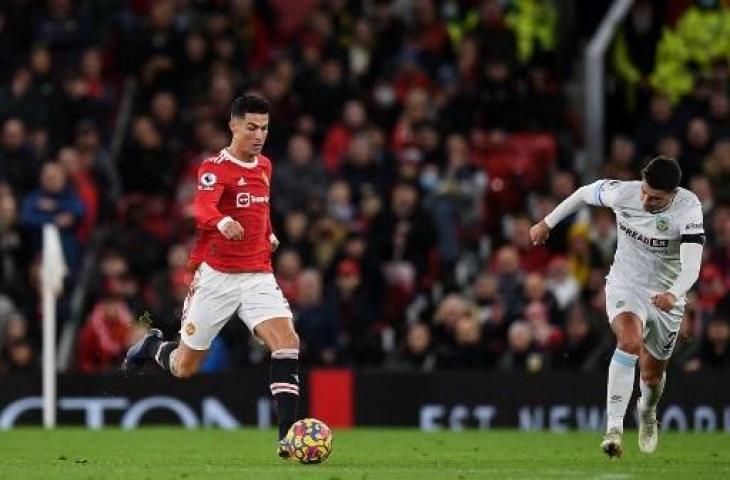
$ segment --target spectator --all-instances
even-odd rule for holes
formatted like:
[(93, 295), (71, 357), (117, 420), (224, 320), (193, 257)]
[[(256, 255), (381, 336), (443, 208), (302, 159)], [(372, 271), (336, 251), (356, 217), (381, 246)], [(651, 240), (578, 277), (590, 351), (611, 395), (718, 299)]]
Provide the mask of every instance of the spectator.
[(674, 111), (669, 99), (665, 96), (657, 93), (651, 99), (648, 117), (641, 122), (637, 128), (636, 138), (637, 149), (638, 153), (642, 158), (653, 154), (653, 150), (658, 143), (659, 139), (676, 134), (677, 130), (674, 118)]
[(730, 187), (727, 186), (730, 181), (730, 140), (723, 140), (716, 143), (713, 151), (705, 165), (705, 172), (712, 184), (712, 190), (717, 201), (722, 203), (730, 201)]
[(0, 342), (0, 373), (16, 373), (35, 374), (39, 369), (38, 358), (36, 350), (28, 335), (28, 330), (26, 322), (20, 315), (13, 314), (3, 326), (2, 342)]
[(479, 227), (482, 212), (481, 203), (486, 183), (486, 175), (471, 164), (469, 156), (469, 148), (465, 138), (459, 135), (451, 135), (447, 142), (447, 163), (440, 174), (435, 163), (428, 164), (422, 171), (419, 179), (421, 187), (428, 195), (424, 201), (434, 219), (438, 235), (438, 245), (441, 258), (441, 267), (445, 278), (449, 278), (458, 258), (462, 241), (459, 235), (466, 237), (468, 233)]
[(508, 333), (508, 349), (503, 355), (499, 361), (499, 365), (501, 369), (510, 370), (520, 370), (532, 372), (536, 372), (545, 368), (545, 359), (543, 355), (534, 348), (532, 335), (530, 327), (525, 323), (521, 321), (516, 321), (510, 325)]
[(711, 138), (726, 138), (730, 133), (730, 100), (725, 92), (716, 90), (712, 94), (710, 98), (709, 110), (709, 118), (711, 129)]
[(26, 68), (22, 67), (14, 71), (11, 79), (6, 86), (0, 89), (0, 120), (5, 121), (13, 119), (22, 121), (23, 125), (41, 125), (48, 115), (48, 104), (44, 104), (42, 99), (33, 88), (33, 79), (31, 71)]
[(168, 196), (172, 193), (178, 173), (170, 151), (164, 143), (161, 133), (149, 117), (138, 117), (133, 121), (132, 130), (132, 140), (127, 146), (119, 168), (126, 191), (154, 195)]
[(288, 211), (284, 219), (284, 226), (279, 235), (280, 241), (290, 249), (296, 252), (299, 256), (303, 265), (308, 266), (312, 264), (313, 260), (313, 247), (308, 237), (309, 221), (307, 215), (302, 210), (292, 210)]
[(3, 267), (0, 271), (0, 290), (12, 296), (15, 301), (20, 301), (24, 293), (23, 288), (23, 282), (19, 281), (24, 275), (24, 266), (29, 260), (30, 254), (25, 236), (18, 223), (18, 207), (16, 199), (8, 185), (0, 183), (0, 263)]
[(301, 272), (302, 264), (301, 258), (296, 251), (289, 249), (285, 249), (277, 253), (275, 263), (276, 279), (277, 283), (281, 289), (284, 296), (289, 302), (294, 302), (298, 297), (298, 278)]
[(294, 307), (297, 331), (300, 337), (302, 344), (303, 359), (305, 363), (313, 365), (333, 365), (337, 359), (338, 326), (336, 312), (331, 308), (333, 304), (324, 302), (321, 276), (316, 269), (307, 269), (300, 273), (297, 282), (297, 295)]
[(43, 224), (52, 223), (59, 227), (64, 256), (71, 272), (76, 272), (81, 258), (81, 247), (76, 228), (83, 219), (84, 207), (78, 195), (68, 183), (67, 174), (59, 163), (47, 163), (42, 167), (40, 182), (40, 188), (31, 192), (24, 198), (21, 210), (21, 224), (30, 231), (31, 241), (35, 251), (40, 251), (41, 245)]
[(702, 171), (702, 165), (706, 157), (711, 153), (712, 145), (712, 140), (710, 126), (704, 118), (697, 117), (690, 120), (687, 127), (686, 140), (686, 145), (678, 159), (682, 170), (683, 185), (686, 185), (688, 179)]
[(79, 334), (78, 347), (78, 366), (81, 372), (88, 373), (102, 373), (117, 369), (121, 363), (127, 348), (137, 340), (143, 332), (140, 327), (136, 326), (133, 315), (125, 303), (111, 298), (100, 301), (93, 309), (88, 319)]
[(475, 307), (477, 310), (477, 319), (483, 326), (483, 331), (486, 349), (489, 351), (492, 357), (497, 358), (503, 353), (506, 347), (507, 331), (508, 326), (505, 321), (504, 314), (504, 306), (499, 297), (498, 290), (498, 281), (496, 276), (490, 273), (482, 272), (476, 278), (472, 287), (471, 298), (475, 303)]
[(612, 264), (617, 244), (617, 234), (615, 220), (612, 212), (607, 209), (597, 209), (592, 212), (593, 216), (590, 227), (589, 237), (591, 246), (590, 247), (592, 255), (596, 255), (591, 264), (606, 269)]
[(363, 130), (367, 122), (367, 114), (363, 104), (356, 100), (349, 100), (345, 105), (341, 121), (332, 125), (326, 134), (322, 148), (322, 157), (324, 166), (328, 173), (333, 174), (339, 172), (341, 161), (344, 156), (349, 150), (350, 144), (354, 136)]
[(695, 371), (701, 368), (709, 368), (713, 369), (726, 368), (730, 365), (730, 322), (727, 317), (720, 315), (715, 315), (707, 325), (705, 332), (705, 339), (699, 351), (695, 357), (690, 359), (684, 366), (685, 371)]
[(512, 221), (509, 237), (511, 241), (511, 245), (517, 249), (520, 260), (520, 266), (523, 271), (528, 273), (537, 272), (544, 272), (547, 268), (550, 258), (550, 251), (543, 245), (536, 246), (531, 244), (529, 234), (529, 230), (533, 223), (530, 218), (524, 215), (516, 215)]
[(39, 168), (27, 145), (25, 127), (22, 121), (16, 118), (10, 118), (3, 123), (2, 130), (2, 138), (0, 144), (0, 181), (4, 181), (14, 189), (16, 195), (21, 197), (31, 190), (38, 176)]
[(303, 135), (294, 135), (289, 139), (286, 161), (275, 164), (272, 182), (272, 196), (276, 212), (282, 216), (294, 209), (309, 209), (314, 205), (323, 201), (325, 197), (327, 178), (318, 158), (314, 156), (311, 140)]
[(593, 332), (589, 321), (586, 316), (585, 308), (579, 303), (575, 303), (567, 313), (567, 318), (565, 322), (565, 339), (563, 344), (555, 353), (553, 357), (552, 364), (553, 368), (562, 368), (580, 370), (585, 370), (591, 368), (590, 361), (598, 346), (598, 343)]
[(625, 136), (620, 135), (613, 138), (611, 144), (609, 160), (604, 164), (602, 176), (605, 178), (627, 181), (635, 180), (637, 178), (636, 157), (635, 147), (631, 139)]
[(482, 336), (482, 327), (476, 319), (474, 309), (469, 309), (464, 314), (458, 318), (454, 327), (454, 344), (450, 346), (446, 344), (442, 347), (437, 360), (437, 365), (439, 369), (462, 369), (466, 368), (479, 369), (483, 369), (493, 365), (494, 361), (489, 352), (485, 347)]
[(79, 153), (83, 169), (91, 172), (99, 194), (99, 218), (105, 220), (111, 218), (116, 209), (116, 201), (120, 198), (122, 186), (120, 177), (116, 167), (112, 162), (109, 154), (104, 147), (102, 138), (96, 124), (90, 120), (82, 120), (76, 127), (75, 147)]
[(400, 370), (425, 371), (429, 371), (433, 370), (436, 364), (436, 356), (433, 350), (432, 334), (427, 324), (418, 322), (409, 325), (405, 337), (405, 341), (400, 350), (391, 360), (388, 365), (392, 368)]
[(362, 282), (360, 266), (353, 260), (347, 259), (340, 262), (337, 268), (334, 288), (328, 293), (327, 304), (334, 310), (338, 320), (338, 340), (339, 350), (338, 355), (341, 360), (348, 363), (353, 362), (360, 365), (376, 363), (382, 360), (382, 353), (378, 345), (379, 339), (375, 329), (375, 325), (378, 319), (378, 306), (374, 304)]
[(65, 147), (58, 152), (58, 163), (64, 168), (65, 172), (73, 186), (83, 206), (84, 215), (80, 222), (77, 232), (79, 238), (83, 244), (88, 240), (98, 220), (99, 211), (100, 195), (92, 172), (89, 170), (88, 165), (83, 165), (79, 151), (72, 147)]
[(569, 265), (565, 257), (556, 257), (550, 263), (548, 270), (548, 287), (555, 297), (557, 301), (558, 307), (561, 311), (565, 311), (576, 299), (580, 292), (580, 286), (570, 271)]
[(517, 249), (512, 246), (504, 246), (497, 251), (494, 269), (497, 276), (499, 294), (503, 301), (506, 308), (505, 315), (509, 323), (521, 315), (520, 304), (523, 282), (523, 274), (519, 264), (519, 255)]
[(384, 189), (384, 185), (385, 181), (382, 166), (378, 165), (375, 160), (368, 137), (365, 135), (358, 135), (353, 138), (349, 145), (349, 149), (348, 154), (344, 157), (341, 168), (341, 178), (347, 182), (355, 205), (359, 205), (361, 198), (369, 192), (373, 191), (381, 193)]
[(541, 313), (546, 321), (554, 325), (558, 325), (562, 323), (559, 313), (557, 301), (552, 293), (547, 288), (546, 281), (542, 274), (536, 273), (532, 273), (525, 276), (523, 294), (525, 310), (532, 308), (539, 308)]

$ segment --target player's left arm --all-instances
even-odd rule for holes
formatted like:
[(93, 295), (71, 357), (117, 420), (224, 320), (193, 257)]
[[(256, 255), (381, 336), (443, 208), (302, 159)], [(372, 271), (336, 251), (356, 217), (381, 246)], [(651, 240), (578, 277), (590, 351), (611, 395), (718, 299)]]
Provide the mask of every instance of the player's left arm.
[(268, 221), (268, 236), (272, 249), (272, 253), (276, 251), (280, 244), (280, 243), (277, 237), (273, 232), (273, 229), (270, 215), (269, 214)]
[(673, 308), (677, 300), (685, 295), (698, 279), (702, 261), (703, 246), (705, 239), (701, 207), (696, 207), (680, 224), (681, 231), (680, 244), (680, 254), (681, 270), (671, 287), (665, 292), (655, 295), (652, 299), (652, 303), (660, 309), (667, 312)]
[[(269, 212), (267, 219), (267, 233), (268, 239), (271, 245), (272, 253), (276, 251), (279, 247), (280, 243), (277, 237), (273, 231), (273, 227), (271, 219), (271, 212)], [(273, 167), (270, 163), (268, 173), (269, 183), (271, 183), (272, 176), (273, 172)], [(271, 205), (271, 203), (268, 204)]]

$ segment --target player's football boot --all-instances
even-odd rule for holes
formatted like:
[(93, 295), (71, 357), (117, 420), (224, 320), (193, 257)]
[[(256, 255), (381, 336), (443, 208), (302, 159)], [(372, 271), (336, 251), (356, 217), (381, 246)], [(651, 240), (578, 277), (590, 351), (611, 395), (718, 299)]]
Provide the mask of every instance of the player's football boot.
[(285, 441), (286, 440), (280, 440), (277, 447), (277, 454), (280, 458), (285, 459), (289, 459), (291, 455), (291, 453)]
[(655, 452), (658, 442), (658, 422), (656, 416), (656, 409), (651, 409), (643, 410), (639, 409), (638, 415), (639, 419), (639, 425), (638, 438), (639, 448), (641, 452), (649, 454)]
[(153, 358), (155, 353), (155, 349), (162, 340), (163, 336), (162, 332), (158, 329), (153, 328), (148, 331), (145, 336), (132, 346), (128, 351), (121, 367), (122, 371), (126, 373), (130, 373), (137, 370), (143, 366), (146, 361)]
[(601, 448), (604, 453), (610, 457), (621, 457), (623, 452), (622, 443), (622, 432), (616, 428), (612, 428), (606, 433), (603, 441), (601, 444)]

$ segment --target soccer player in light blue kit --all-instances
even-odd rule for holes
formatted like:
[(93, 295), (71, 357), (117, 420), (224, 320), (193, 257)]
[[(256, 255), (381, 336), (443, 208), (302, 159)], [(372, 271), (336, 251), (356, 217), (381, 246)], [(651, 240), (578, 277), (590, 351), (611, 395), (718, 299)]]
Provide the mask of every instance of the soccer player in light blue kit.
[(666, 367), (676, 341), (686, 302), (685, 294), (697, 280), (700, 270), (704, 240), (703, 217), (700, 202), (692, 192), (678, 187), (681, 177), (680, 167), (674, 159), (660, 156), (651, 160), (642, 170), (642, 181), (600, 180), (577, 190), (530, 230), (530, 238), (534, 245), (543, 244), (548, 237), (551, 228), (586, 204), (611, 208), (615, 212), (618, 235), (617, 251), (606, 284), (606, 306), (609, 320), (617, 340), (617, 346), (609, 367), (607, 393), (607, 431), (600, 448), (610, 457), (622, 456), (623, 421), (634, 386), (635, 366), (639, 361), (641, 394), (637, 407), (639, 415), (639, 449), (646, 454), (654, 452), (658, 442), (656, 407), (665, 386)]

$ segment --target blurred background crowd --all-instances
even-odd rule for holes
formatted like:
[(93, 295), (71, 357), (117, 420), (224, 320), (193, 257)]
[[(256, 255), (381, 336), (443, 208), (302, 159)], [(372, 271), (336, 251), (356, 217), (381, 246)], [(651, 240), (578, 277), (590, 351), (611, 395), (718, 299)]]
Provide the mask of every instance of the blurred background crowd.
[[(0, 8), (0, 373), (37, 371), (40, 345), (39, 258), (41, 225), (49, 221), (59, 226), (70, 273), (58, 309), (61, 331), (73, 332), (65, 367), (78, 372), (114, 371), (128, 346), (144, 332), (136, 317), (146, 310), (169, 337), (175, 335), (191, 275), (184, 268), (195, 230), (190, 214), (198, 164), (228, 144), (229, 105), (238, 94), (256, 90), (272, 102), (271, 127), (266, 152), (273, 160), (272, 217), (282, 245), (273, 258), (277, 280), (293, 307), (306, 363), (418, 370), (469, 368), (603, 370), (614, 347), (605, 312), (604, 277), (612, 261), (616, 238), (613, 214), (606, 209), (584, 209), (556, 228), (545, 246), (530, 247), (527, 229), (590, 177), (583, 175), (580, 60), (583, 47), (609, 6), (610, 1), (530, 0), (4, 0)], [(714, 0), (638, 0), (618, 32), (608, 58), (608, 144), (600, 176), (634, 180), (644, 160), (659, 152), (679, 159), (685, 174), (683, 183), (702, 201), (708, 240), (703, 265), (673, 358), (673, 367), (687, 371), (730, 367), (730, 12)], [(214, 343), (204, 370), (213, 371), (264, 362), (267, 357), (235, 319)]]

